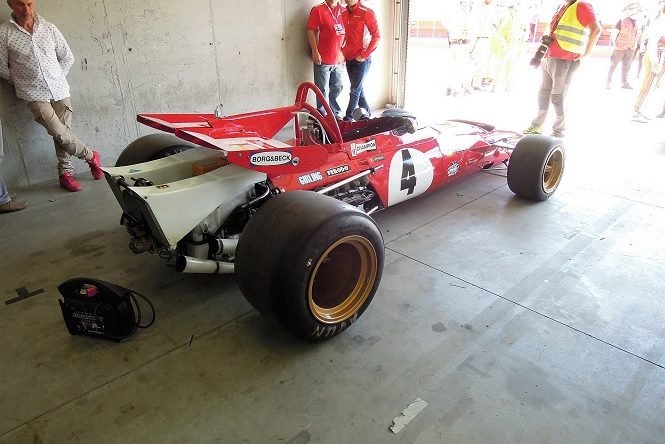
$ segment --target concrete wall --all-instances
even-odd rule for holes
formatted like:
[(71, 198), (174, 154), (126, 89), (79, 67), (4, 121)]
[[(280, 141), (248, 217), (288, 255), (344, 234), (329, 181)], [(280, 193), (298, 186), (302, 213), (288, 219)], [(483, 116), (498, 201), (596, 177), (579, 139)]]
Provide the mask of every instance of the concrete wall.
[[(42, 0), (36, 4), (38, 12), (59, 27), (73, 51), (77, 61), (68, 75), (74, 107), (74, 131), (88, 144), (101, 152), (103, 164), (112, 164), (125, 146), (133, 139), (151, 130), (136, 123), (135, 115), (140, 112), (212, 112), (218, 103), (223, 103), (225, 113), (230, 114), (284, 105), (292, 102), (298, 83), (313, 79), (306, 38), (306, 23), (309, 11), (317, 0), (67, 0)], [(0, 173), (9, 186), (23, 186), (56, 178), (56, 160), (51, 140), (44, 129), (34, 122), (25, 103), (16, 99), (13, 86), (0, 80), (0, 109), (5, 139), (5, 159), (0, 168)], [(366, 87), (368, 98), (373, 106), (383, 106), (388, 100), (391, 75), (392, 0), (366, 0), (365, 4), (376, 10), (383, 38), (375, 54)], [(4, 1), (0, 5), (0, 21), (8, 20), (11, 12)], [(76, 161), (77, 172), (87, 170), (86, 164)], [(348, 95), (348, 85), (339, 102), (345, 106)]]

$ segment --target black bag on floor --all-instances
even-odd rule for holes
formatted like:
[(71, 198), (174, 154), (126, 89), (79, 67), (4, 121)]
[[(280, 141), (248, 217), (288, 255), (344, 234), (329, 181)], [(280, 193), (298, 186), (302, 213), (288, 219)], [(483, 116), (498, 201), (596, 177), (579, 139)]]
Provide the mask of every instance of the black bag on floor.
[[(89, 278), (74, 278), (64, 282), (57, 287), (63, 298), (59, 302), (67, 329), (73, 335), (85, 335), (118, 342), (129, 337), (135, 333), (138, 328), (146, 328), (152, 325), (155, 319), (155, 310), (150, 301), (142, 295), (132, 290), (103, 281)], [(150, 306), (152, 313), (152, 319), (147, 325), (141, 325), (141, 311), (136, 296), (140, 297)]]

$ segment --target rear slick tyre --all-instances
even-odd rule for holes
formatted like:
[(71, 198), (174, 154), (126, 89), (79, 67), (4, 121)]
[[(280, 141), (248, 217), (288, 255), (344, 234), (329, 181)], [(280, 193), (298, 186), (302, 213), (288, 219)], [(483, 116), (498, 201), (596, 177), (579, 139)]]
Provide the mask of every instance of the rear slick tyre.
[(116, 162), (115, 166), (118, 167), (132, 165), (162, 158), (185, 151), (197, 146), (170, 134), (155, 133), (140, 137), (129, 144), (121, 153)]
[(565, 165), (565, 151), (560, 140), (548, 136), (536, 135), (527, 135), (516, 144), (509, 160), (507, 174), (507, 182), (510, 190), (518, 196), (537, 201), (543, 201), (547, 199), (555, 192), (561, 181)]
[(384, 260), (384, 244), (380, 231), (371, 217), (352, 206), (327, 196), (308, 191), (293, 191), (274, 197), (264, 204), (248, 223), (241, 234), (236, 251), (235, 268), (238, 285), (245, 297), (257, 310), (289, 332), (301, 338), (313, 341), (328, 339), (344, 331), (358, 319), (369, 305), (375, 294), (381, 278)]

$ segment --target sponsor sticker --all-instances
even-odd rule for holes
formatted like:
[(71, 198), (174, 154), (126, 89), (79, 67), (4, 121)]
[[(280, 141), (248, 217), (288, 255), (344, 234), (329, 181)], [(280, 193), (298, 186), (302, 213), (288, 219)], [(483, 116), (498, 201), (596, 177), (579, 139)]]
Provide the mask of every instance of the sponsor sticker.
[(448, 167), (447, 171), (447, 175), (448, 177), (456, 175), (458, 172), (460, 167), (458, 162), (454, 162)]
[(342, 165), (337, 167), (326, 170), (326, 175), (329, 177), (345, 173), (349, 171), (350, 171), (350, 169), (349, 165)]
[(377, 155), (370, 158), (370, 161), (373, 162), (377, 162), (384, 161), (386, 158), (386, 156), (382, 154), (381, 155)]
[(255, 153), (250, 156), (250, 164), (258, 166), (270, 166), (281, 165), (289, 163), (292, 161), (291, 153), (282, 151), (273, 151), (269, 152), (263, 152)]
[(312, 173), (311, 173), (298, 177), (298, 181), (299, 181), (301, 185), (305, 185), (309, 184), (323, 180), (323, 177), (321, 172), (317, 171)]
[(358, 144), (353, 142), (351, 145), (351, 152), (352, 156), (356, 156), (362, 153), (367, 151), (376, 150), (377, 148), (376, 140), (374, 139), (367, 142)]

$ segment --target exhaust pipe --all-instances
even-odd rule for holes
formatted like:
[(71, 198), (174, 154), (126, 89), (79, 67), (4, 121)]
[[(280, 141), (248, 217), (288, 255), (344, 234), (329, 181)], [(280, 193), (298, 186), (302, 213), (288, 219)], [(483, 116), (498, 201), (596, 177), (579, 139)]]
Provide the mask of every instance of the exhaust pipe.
[(176, 260), (176, 266), (175, 264), (176, 271), (183, 273), (194, 273), (217, 274), (234, 274), (234, 264), (229, 262), (222, 262), (206, 259), (201, 259), (188, 256), (179, 256)]
[(224, 239), (214, 238), (209, 241), (209, 255), (214, 256), (224, 254), (231, 255), (235, 255), (236, 247), (237, 249), (238, 239)]

